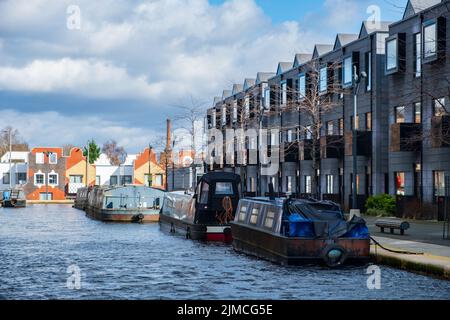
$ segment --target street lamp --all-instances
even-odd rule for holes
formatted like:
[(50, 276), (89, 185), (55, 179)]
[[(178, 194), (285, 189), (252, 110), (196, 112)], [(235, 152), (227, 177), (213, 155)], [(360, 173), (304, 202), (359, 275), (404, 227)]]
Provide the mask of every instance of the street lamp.
[[(45, 198), (47, 202), (49, 199), (49, 195), (48, 191), (49, 185), (49, 172), (47, 172), (44, 177), (45, 178), (46, 188), (46, 193)], [(48, 163), (50, 163), (49, 159), (51, 154), (54, 152), (46, 151), (42, 153), (47, 157)]]
[(152, 181), (151, 164), (151, 160), (152, 150), (153, 148), (150, 144), (149, 147), (149, 167), (148, 184), (149, 187), (152, 187)]
[(353, 144), (352, 148), (353, 160), (353, 174), (352, 179), (353, 187), (352, 208), (357, 210), (357, 128), (358, 124), (357, 113), (357, 96), (359, 91), (361, 80), (367, 78), (367, 73), (362, 71), (360, 75), (358, 75), (356, 66), (354, 66), (353, 73), (353, 82), (354, 82), (353, 86), (354, 90), (353, 91), (354, 99), (353, 122)]

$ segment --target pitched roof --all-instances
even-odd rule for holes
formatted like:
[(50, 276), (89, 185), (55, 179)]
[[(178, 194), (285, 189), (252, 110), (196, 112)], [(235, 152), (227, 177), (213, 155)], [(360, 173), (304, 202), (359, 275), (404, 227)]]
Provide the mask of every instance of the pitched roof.
[(214, 97), (213, 107), (215, 107), (217, 103), (221, 102), (222, 100), (222, 98), (220, 97)]
[(257, 73), (256, 84), (259, 84), (263, 82), (266, 82), (271, 78), (275, 76), (275, 74), (270, 72), (259, 72)]
[(291, 62), (279, 62), (277, 69), (277, 75), (279, 75), (289, 70), (293, 67), (293, 63)]
[(241, 84), (235, 84), (234, 83), (233, 88), (231, 95), (235, 95), (240, 92), (242, 92), (243, 88), (243, 85)]
[(337, 34), (333, 50), (339, 49), (340, 48), (358, 39), (358, 34), (346, 34), (341, 33)]
[(441, 0), (409, 0), (406, 6), (404, 13), (403, 19), (405, 19), (415, 15), (416, 14), (426, 9), (438, 4), (442, 2)]
[(223, 90), (222, 99), (222, 100), (226, 100), (225, 99), (232, 95), (232, 91), (230, 90)]
[(293, 66), (294, 66), (295, 69), (301, 65), (306, 63), (312, 59), (312, 54), (296, 54), (295, 57)]
[(362, 24), (359, 35), (359, 39), (363, 38), (375, 32), (389, 32), (389, 25), (393, 23), (392, 22), (384, 21), (376, 21), (378, 22), (372, 21), (364, 21)]
[(252, 79), (249, 78), (245, 79), (243, 89), (245, 91), (252, 87), (256, 84), (256, 79)]
[(329, 52), (333, 51), (334, 46), (329, 44), (316, 44), (314, 48), (313, 57), (314, 58), (320, 57), (321, 56)]

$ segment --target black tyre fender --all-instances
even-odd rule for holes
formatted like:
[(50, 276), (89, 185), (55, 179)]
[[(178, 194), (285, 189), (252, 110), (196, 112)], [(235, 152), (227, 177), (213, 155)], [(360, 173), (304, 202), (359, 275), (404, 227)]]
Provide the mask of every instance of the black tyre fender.
[(174, 224), (172, 221), (170, 228), (170, 233), (175, 233), (175, 229)]
[(190, 227), (187, 227), (186, 232), (186, 239), (191, 239), (191, 232)]
[[(331, 268), (336, 268), (342, 266), (345, 262), (348, 256), (348, 253), (346, 249), (339, 245), (335, 244), (331, 244), (327, 246), (322, 250), (321, 257), (322, 259), (326, 265), (327, 266)], [(340, 257), (333, 259), (329, 254), (333, 251), (340, 251), (341, 253)]]

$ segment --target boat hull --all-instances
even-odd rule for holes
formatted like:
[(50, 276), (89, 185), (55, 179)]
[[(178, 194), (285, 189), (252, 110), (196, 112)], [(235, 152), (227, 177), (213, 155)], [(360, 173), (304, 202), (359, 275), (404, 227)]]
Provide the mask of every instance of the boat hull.
[(339, 247), (345, 249), (346, 255), (344, 264), (360, 264), (367, 263), (370, 258), (370, 239), (315, 239), (289, 238), (276, 234), (267, 232), (245, 225), (241, 225), (237, 223), (231, 223), (233, 239), (233, 246), (236, 251), (280, 264), (285, 265), (320, 264), (327, 264), (325, 258), (328, 249)]
[(26, 207), (26, 200), (18, 200), (12, 199), (14, 200), (3, 200), (2, 205), (3, 207), (8, 208), (22, 208)]
[(200, 241), (213, 242), (218, 242), (231, 243), (232, 241), (231, 230), (229, 225), (219, 226), (206, 225), (202, 224), (195, 224), (185, 221), (177, 219), (164, 215), (160, 215), (159, 223), (161, 230), (171, 233), (181, 235), (189, 239)]
[(86, 215), (91, 218), (97, 220), (105, 222), (112, 222), (135, 223), (157, 223), (159, 220), (159, 214), (154, 212), (150, 212), (135, 210), (112, 210), (96, 209), (87, 207), (86, 210)]

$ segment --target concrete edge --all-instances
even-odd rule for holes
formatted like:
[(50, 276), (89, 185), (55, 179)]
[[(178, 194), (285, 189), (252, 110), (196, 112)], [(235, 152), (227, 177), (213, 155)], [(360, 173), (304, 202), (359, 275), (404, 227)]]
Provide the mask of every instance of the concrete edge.
[(411, 255), (392, 253), (378, 247), (375, 249), (373, 245), (371, 248), (371, 257), (374, 262), (402, 270), (435, 277), (450, 281), (450, 259), (445, 257), (438, 257), (426, 254), (422, 255)]
[(54, 200), (50, 201), (36, 200), (27, 200), (27, 204), (46, 204), (44, 205), (51, 204), (68, 204), (66, 205), (74, 204), (74, 201), (72, 200)]

